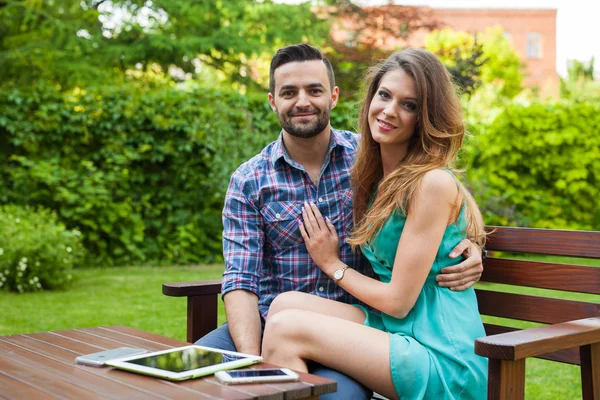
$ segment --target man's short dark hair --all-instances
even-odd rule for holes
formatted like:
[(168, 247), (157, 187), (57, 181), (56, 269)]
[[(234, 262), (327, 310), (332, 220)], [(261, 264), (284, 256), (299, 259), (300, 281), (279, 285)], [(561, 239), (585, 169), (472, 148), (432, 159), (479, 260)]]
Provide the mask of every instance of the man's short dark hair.
[(285, 64), (292, 62), (299, 62), (317, 60), (321, 60), (326, 66), (330, 84), (330, 89), (333, 90), (335, 83), (335, 79), (333, 69), (330, 62), (325, 57), (318, 48), (308, 44), (298, 44), (284, 47), (278, 50), (272, 60), (270, 66), (270, 91), (273, 95), (275, 91), (275, 82), (274, 73), (277, 68)]

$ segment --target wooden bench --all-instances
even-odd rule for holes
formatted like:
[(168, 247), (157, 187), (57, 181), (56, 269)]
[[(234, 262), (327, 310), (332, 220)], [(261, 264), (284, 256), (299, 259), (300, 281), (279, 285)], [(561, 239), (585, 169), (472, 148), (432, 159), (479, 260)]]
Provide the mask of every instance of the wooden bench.
[[(475, 353), (489, 358), (488, 399), (518, 400), (524, 398), (525, 378), (525, 360), (531, 356), (581, 366), (582, 396), (584, 400), (600, 400), (600, 304), (538, 296), (510, 293), (516, 286), (559, 290), (564, 292), (600, 295), (600, 267), (519, 260), (507, 253), (525, 253), (600, 259), (600, 232), (538, 229), (503, 227), (488, 227), (493, 231), (486, 247), (491, 253), (486, 261), (482, 278), (476, 289), (481, 315), (508, 318), (506, 325), (485, 324), (487, 336), (476, 340)], [(168, 283), (163, 285), (163, 294), (170, 296), (184, 296), (188, 298), (187, 319), (187, 341), (193, 342), (217, 327), (217, 307), (221, 286), (219, 280), (181, 283)], [(515, 320), (527, 321), (545, 324), (545, 326), (520, 330), (509, 326)], [(494, 284), (504, 284), (513, 286), (503, 286)]]

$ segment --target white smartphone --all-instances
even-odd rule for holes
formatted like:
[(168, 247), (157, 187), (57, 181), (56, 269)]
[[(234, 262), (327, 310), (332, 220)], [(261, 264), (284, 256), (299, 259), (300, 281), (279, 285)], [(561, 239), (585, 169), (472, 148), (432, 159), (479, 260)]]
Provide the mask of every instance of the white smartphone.
[(297, 373), (285, 368), (279, 368), (275, 369), (245, 369), (233, 370), (219, 371), (215, 373), (215, 377), (221, 382), (225, 384), (236, 384), (259, 383), (268, 383), (294, 381), (298, 381), (299, 377)]
[(134, 355), (143, 354), (148, 351), (144, 349), (136, 348), (121, 347), (119, 348), (108, 350), (90, 354), (78, 356), (76, 360), (77, 363), (85, 365), (99, 367), (104, 366), (107, 361)]

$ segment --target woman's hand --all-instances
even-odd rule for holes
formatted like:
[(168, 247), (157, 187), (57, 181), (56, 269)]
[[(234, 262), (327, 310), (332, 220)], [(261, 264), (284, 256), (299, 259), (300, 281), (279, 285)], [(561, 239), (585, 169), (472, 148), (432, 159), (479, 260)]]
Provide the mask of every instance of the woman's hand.
[(339, 239), (335, 228), (328, 218), (324, 220), (317, 206), (313, 203), (305, 203), (302, 213), (303, 221), (299, 221), (299, 228), (309, 253), (314, 262), (328, 275), (332, 276), (340, 261), (339, 256)]

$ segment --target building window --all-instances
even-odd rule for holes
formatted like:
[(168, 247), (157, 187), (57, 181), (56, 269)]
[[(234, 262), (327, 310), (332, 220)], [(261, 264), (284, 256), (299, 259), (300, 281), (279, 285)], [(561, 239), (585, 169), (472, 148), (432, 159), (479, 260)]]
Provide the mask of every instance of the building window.
[(527, 33), (527, 47), (526, 52), (527, 58), (532, 59), (538, 59), (542, 58), (541, 45), (541, 35), (538, 33)]

